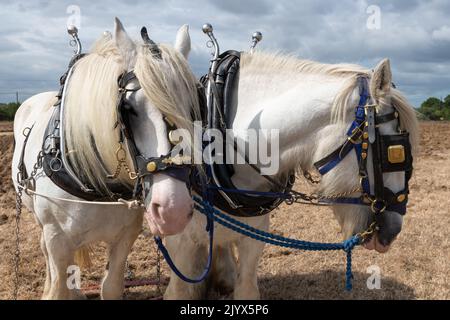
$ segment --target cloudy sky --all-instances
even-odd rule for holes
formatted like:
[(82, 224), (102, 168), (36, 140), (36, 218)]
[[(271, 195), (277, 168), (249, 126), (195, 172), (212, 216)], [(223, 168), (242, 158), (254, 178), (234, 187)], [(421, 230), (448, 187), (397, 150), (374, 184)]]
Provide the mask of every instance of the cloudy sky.
[(384, 57), (390, 57), (394, 73), (394, 81), (416, 107), (429, 96), (444, 97), (450, 93), (450, 0), (394, 0), (390, 1), (364, 0), (345, 0), (335, 1), (313, 0), (197, 0), (184, 1), (172, 0), (95, 1), (91, 0), (67, 1), (34, 0), (30, 1), (0, 0), (0, 102), (15, 100), (14, 92), (19, 91), (21, 100), (39, 92), (58, 89), (58, 77), (63, 73), (72, 54), (66, 29), (68, 19), (73, 19), (73, 6), (77, 6), (81, 13), (80, 34), (84, 47), (88, 49), (104, 30), (112, 30), (114, 17), (119, 16), (131, 37), (138, 38), (140, 27), (144, 25), (150, 28), (151, 37), (157, 42), (173, 42), (177, 29), (183, 24), (189, 24), (193, 46), (190, 61), (197, 76), (205, 73), (208, 65), (209, 51), (205, 44), (207, 39), (201, 30), (202, 23), (211, 22), (222, 49), (246, 50), (249, 46), (251, 35), (256, 30), (263, 32), (264, 38), (260, 45), (261, 49), (293, 53), (300, 57), (329, 63), (348, 62), (360, 64), (371, 69)]

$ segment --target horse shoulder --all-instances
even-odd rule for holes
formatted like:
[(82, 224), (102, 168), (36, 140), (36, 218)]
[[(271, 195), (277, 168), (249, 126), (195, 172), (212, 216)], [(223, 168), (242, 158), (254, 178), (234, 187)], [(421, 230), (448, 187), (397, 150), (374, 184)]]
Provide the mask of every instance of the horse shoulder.
[(15, 138), (19, 137), (22, 133), (24, 128), (29, 126), (36, 122), (38, 118), (42, 117), (42, 114), (48, 112), (57, 100), (56, 96), (58, 92), (45, 92), (33, 96), (29, 98), (21, 104), (15, 115), (14, 122), (14, 128)]

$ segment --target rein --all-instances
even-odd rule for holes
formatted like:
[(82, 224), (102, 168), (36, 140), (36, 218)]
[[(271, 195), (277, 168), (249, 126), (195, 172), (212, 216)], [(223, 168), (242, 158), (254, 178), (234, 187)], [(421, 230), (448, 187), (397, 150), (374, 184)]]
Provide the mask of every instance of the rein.
[(225, 227), (243, 235), (262, 242), (281, 247), (307, 251), (333, 251), (342, 250), (346, 252), (347, 263), (346, 264), (346, 290), (349, 291), (352, 289), (352, 280), (353, 276), (352, 271), (352, 250), (368, 235), (364, 234), (358, 234), (348, 239), (341, 243), (323, 243), (303, 241), (284, 237), (270, 233), (254, 228), (227, 215), (216, 209), (207, 202), (195, 196), (193, 200), (197, 203), (195, 207), (198, 211), (207, 216), (213, 215), (215, 221)]

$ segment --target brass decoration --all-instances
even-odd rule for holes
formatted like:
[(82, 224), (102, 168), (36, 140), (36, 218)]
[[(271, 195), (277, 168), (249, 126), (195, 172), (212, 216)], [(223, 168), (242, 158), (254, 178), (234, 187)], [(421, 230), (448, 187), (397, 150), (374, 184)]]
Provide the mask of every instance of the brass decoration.
[(362, 160), (363, 158), (365, 160), (367, 157), (367, 153), (363, 152), (364, 153), (361, 153)]
[(400, 203), (405, 201), (406, 199), (406, 195), (404, 194), (402, 194), (397, 197), (397, 201)]
[(364, 142), (362, 145), (362, 149), (367, 150), (369, 146), (367, 142)]
[(182, 141), (182, 137), (180, 136), (176, 138), (175, 139), (175, 135), (174, 131), (170, 130), (172, 131), (169, 131), (168, 136), (169, 140), (172, 145), (176, 145), (180, 143)]
[(404, 146), (402, 145), (396, 145), (392, 146), (389, 146), (388, 149), (388, 161), (393, 164), (396, 164), (405, 162), (405, 153)]
[(157, 168), (157, 164), (154, 162), (149, 162), (147, 165), (147, 171), (150, 172), (155, 172), (155, 171)]
[(176, 165), (180, 166), (186, 164), (191, 164), (191, 158), (192, 157), (176, 155), (178, 156), (168, 158), (162, 160), (162, 163), (170, 165)]

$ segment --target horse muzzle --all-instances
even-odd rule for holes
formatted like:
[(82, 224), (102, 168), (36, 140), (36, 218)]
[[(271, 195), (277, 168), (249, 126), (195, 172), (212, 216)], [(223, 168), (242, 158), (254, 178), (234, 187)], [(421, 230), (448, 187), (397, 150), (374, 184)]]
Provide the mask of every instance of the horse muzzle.
[(364, 245), (365, 248), (371, 250), (375, 250), (380, 253), (385, 253), (389, 250), (391, 245), (401, 231), (402, 227), (403, 220), (403, 216), (398, 213), (390, 211), (386, 211), (381, 213), (377, 220), (378, 228), (369, 241), (367, 241)]

